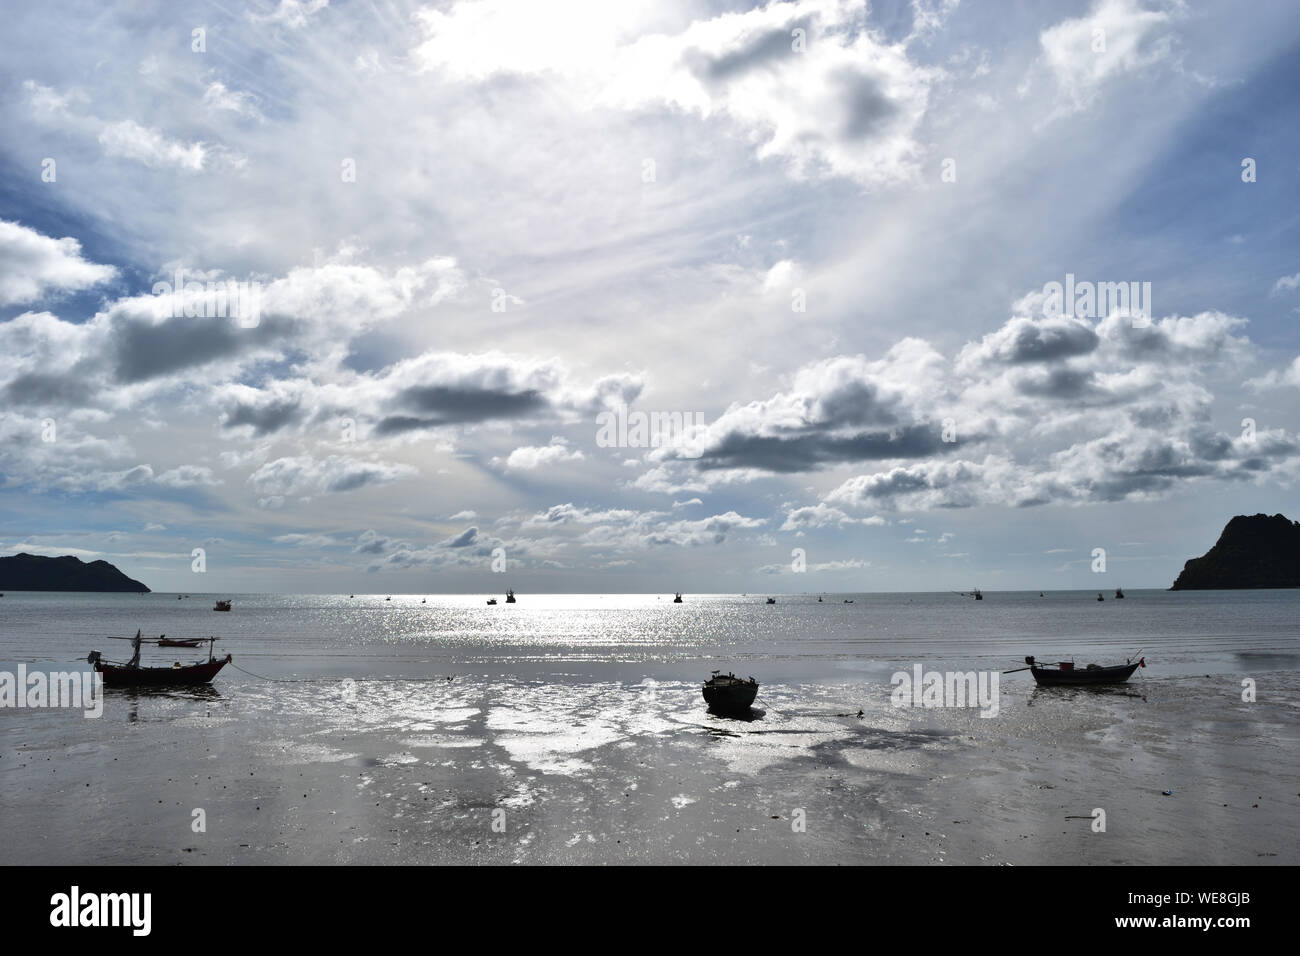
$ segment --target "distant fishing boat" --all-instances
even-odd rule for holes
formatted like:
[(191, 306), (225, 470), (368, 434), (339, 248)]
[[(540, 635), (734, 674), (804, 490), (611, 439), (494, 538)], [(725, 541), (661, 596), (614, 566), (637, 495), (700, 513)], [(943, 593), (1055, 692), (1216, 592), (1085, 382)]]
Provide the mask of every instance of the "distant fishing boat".
[(844, 599), (843, 603), (847, 604), (851, 604), (855, 602), (854, 601), (853, 599)]
[(818, 603), (822, 603), (823, 601), (823, 597), (819, 595), (818, 598)]
[(162, 647), (185, 648), (194, 649), (200, 647), (205, 639), (197, 638), (190, 639), (182, 638), (166, 638), (165, 635), (159, 638), (157, 642), (158, 646)]
[(508, 589), (506, 595), (505, 600), (507, 604), (513, 603), (517, 603), (514, 593), (512, 589)]
[(1117, 588), (1115, 594), (1115, 599), (1124, 599), (1125, 597), (1122, 588)]
[(981, 591), (977, 588), (972, 592), (975, 600), (983, 600), (983, 596)]
[(1027, 669), (1031, 672), (1038, 684), (1048, 686), (1071, 686), (1116, 683), (1126, 682), (1139, 667), (1145, 668), (1145, 658), (1140, 658), (1137, 662), (1127, 661), (1124, 665), (1106, 666), (1091, 664), (1081, 669), (1077, 669), (1073, 662), (1057, 662), (1055, 666), (1038, 664), (1033, 656), (1026, 656), (1025, 661), (1028, 668), (1017, 668), (1003, 673), (1013, 673)]
[(493, 605), (497, 605), (498, 601), (494, 598), (490, 598), (486, 600), (486, 604), (491, 606)]
[(683, 599), (680, 592), (676, 592), (672, 603), (679, 603), (677, 604), (683, 603)]
[(1104, 601), (1105, 600), (1103, 594), (1099, 591), (1096, 600), (1100, 602)]
[(232, 600), (217, 600), (212, 610), (220, 612), (229, 612), (232, 608)]
[(777, 603), (775, 597), (768, 597), (765, 604), (772, 605)]
[(387, 601), (391, 601), (391, 596), (389, 596), (384, 599)]
[(703, 684), (703, 695), (709, 710), (719, 714), (746, 714), (757, 696), (759, 684), (752, 676), (747, 681), (736, 677), (732, 672), (722, 676), (720, 671), (714, 670), (710, 679)]

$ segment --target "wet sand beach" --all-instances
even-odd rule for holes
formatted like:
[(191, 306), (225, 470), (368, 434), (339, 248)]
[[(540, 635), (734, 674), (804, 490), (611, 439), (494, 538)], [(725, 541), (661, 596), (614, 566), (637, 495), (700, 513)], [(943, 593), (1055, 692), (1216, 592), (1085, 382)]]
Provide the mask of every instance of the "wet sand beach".
[[(1036, 688), (1028, 673), (1001, 677), (998, 716), (980, 718), (978, 709), (893, 707), (890, 676), (910, 659), (869, 653), (806, 653), (784, 641), (736, 665), (764, 679), (752, 721), (708, 715), (696, 677), (715, 654), (651, 640), (654, 653), (518, 649), (503, 657), (472, 641), (450, 654), (412, 654), (408, 643), (354, 645), (325, 668), (362, 674), (367, 680), (310, 673), (309, 654), (240, 653), (209, 691), (151, 692), (109, 691), (101, 719), (63, 712), (10, 711), (0, 716), (0, 793), (4, 793), (2, 863), (328, 864), (519, 863), (1073, 864), (1300, 863), (1300, 773), (1295, 756), (1300, 735), (1300, 678), (1282, 632), (1231, 658), (1168, 653), (1170, 674), (1153, 664), (1127, 685), (1092, 690)], [(991, 656), (950, 650), (917, 660), (954, 669), (988, 668)], [(1258, 680), (1258, 701), (1241, 702), (1243, 666)], [(738, 599), (713, 608), (719, 614), (752, 614)], [(1106, 832), (1094, 832), (1092, 814), (1104, 809)], [(3, 645), (11, 661), (19, 638), (9, 631)], [(194, 832), (195, 809), (202, 809), (206, 832)], [(844, 628), (846, 643), (863, 620)]]

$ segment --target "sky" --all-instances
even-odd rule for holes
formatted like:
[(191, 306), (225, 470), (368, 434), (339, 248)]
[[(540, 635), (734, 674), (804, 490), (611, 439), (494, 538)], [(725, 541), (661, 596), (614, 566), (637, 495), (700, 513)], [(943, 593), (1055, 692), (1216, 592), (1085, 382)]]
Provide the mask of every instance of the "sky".
[(145, 1), (127, 4), (56, 2), (7, 9), (0, 54), (0, 552), (104, 558), (159, 592), (803, 592), (1166, 587), (1236, 513), (1299, 516), (1300, 280), (1300, 17), (1291, 2), (849, 2), (364, 2), (297, 0), (231, 5)]

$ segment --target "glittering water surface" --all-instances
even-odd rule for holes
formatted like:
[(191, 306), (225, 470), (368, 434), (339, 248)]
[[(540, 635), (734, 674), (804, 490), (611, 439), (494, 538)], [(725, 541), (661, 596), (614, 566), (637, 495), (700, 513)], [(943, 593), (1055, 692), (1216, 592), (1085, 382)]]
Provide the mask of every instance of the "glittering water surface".
[[(179, 692), (109, 692), (101, 719), (65, 710), (0, 710), (0, 862), (1176, 862), (1297, 862), (1300, 721), (1300, 593), (1133, 591), (1122, 601), (1103, 601), (1094, 592), (988, 593), (981, 603), (953, 594), (854, 595), (722, 596), (568, 595), (521, 595), (519, 604), (486, 606), (485, 596), (235, 595), (233, 613), (213, 613), (213, 596), (9, 594), (0, 600), (0, 671), (13, 665), (75, 667), (92, 648), (121, 659), (130, 651), (108, 635), (220, 636), (219, 650), (236, 658), (209, 689)], [(1032, 652), (1041, 660), (1118, 662), (1141, 651), (1149, 665), (1130, 684), (1106, 690), (1036, 690), (1028, 673), (1001, 676), (998, 715), (982, 719), (977, 709), (892, 707), (890, 675), (902, 669), (1004, 671)], [(705, 712), (699, 682), (720, 666), (763, 683), (752, 720), (721, 719)], [(1108, 810), (1106, 834), (1065, 818), (1098, 808)], [(144, 663), (193, 659), (194, 652), (150, 648)], [(1258, 701), (1241, 701), (1245, 678), (1256, 681)], [(191, 825), (201, 807), (207, 830)]]

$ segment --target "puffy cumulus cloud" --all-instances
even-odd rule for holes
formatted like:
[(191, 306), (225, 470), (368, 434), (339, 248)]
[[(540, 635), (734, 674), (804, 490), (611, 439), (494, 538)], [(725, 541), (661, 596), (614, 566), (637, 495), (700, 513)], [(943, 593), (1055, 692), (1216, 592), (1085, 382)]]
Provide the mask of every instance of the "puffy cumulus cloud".
[(526, 0), (491, 0), (480, 3), (458, 2), (445, 9), (424, 9), (416, 15), (426, 35), (413, 54), (424, 68), (464, 82), (482, 83), (498, 75), (525, 74), (546, 82), (580, 108), (644, 109), (651, 107), (683, 109), (707, 119), (724, 116), (757, 144), (756, 156), (786, 161), (796, 176), (823, 173), (848, 177), (872, 186), (914, 179), (922, 149), (915, 136), (940, 70), (911, 61), (904, 43), (888, 43), (867, 27), (868, 4), (863, 0), (802, 0), (698, 19), (674, 33), (652, 32), (654, 5), (630, 6), (577, 0), (541, 7)]
[(721, 545), (734, 532), (760, 529), (766, 524), (765, 519), (747, 517), (733, 511), (693, 520), (678, 519), (662, 512), (625, 509), (589, 509), (565, 503), (534, 514), (521, 522), (524, 529), (547, 528), (562, 536), (556, 539), (575, 546), (600, 550), (639, 551), (655, 547)]
[(1257, 390), (1266, 390), (1278, 388), (1293, 387), (1300, 388), (1300, 356), (1297, 356), (1289, 365), (1279, 370), (1271, 369), (1262, 376), (1250, 379), (1244, 384), (1248, 387)]
[(831, 506), (822, 501), (815, 505), (794, 508), (789, 511), (780, 531), (800, 531), (831, 526), (843, 527), (848, 525), (875, 526), (887, 524), (887, 520), (879, 516), (854, 517), (837, 508)]
[(419, 569), (439, 569), (487, 567), (495, 549), (508, 547), (512, 562), (519, 566), (534, 566), (537, 562), (532, 543), (525, 540), (506, 541), (493, 536), (480, 533), (480, 528), (472, 527), (433, 543), (420, 544), (368, 529), (353, 538), (352, 554), (369, 556), (368, 571), (373, 572)]
[(588, 385), (575, 382), (566, 368), (558, 361), (520, 358), (497, 352), (473, 354), (431, 353), (397, 363), (378, 375), (361, 378), (351, 390), (355, 406), (374, 419), (374, 433), (380, 437), (438, 428), (506, 419), (568, 420), (593, 416), (603, 408), (633, 400), (642, 389), (639, 378), (625, 374), (604, 377)]
[(36, 302), (48, 295), (83, 290), (113, 279), (118, 272), (114, 267), (90, 262), (83, 257), (80, 244), (75, 238), (67, 237), (56, 239), (39, 233), (16, 222), (0, 220), (0, 306), (19, 305)]
[[(923, 457), (951, 452), (960, 443), (943, 441), (941, 421), (948, 414), (951, 398), (946, 394), (948, 373), (943, 357), (925, 342), (907, 338), (892, 347), (884, 358), (873, 362), (862, 356), (840, 356), (806, 365), (795, 373), (790, 388), (767, 399), (732, 405), (719, 418), (681, 443), (654, 451), (650, 457), (671, 466), (656, 473), (672, 486), (671, 475), (685, 473), (687, 461), (695, 471), (724, 470), (735, 472), (806, 472), (849, 462)], [(678, 490), (694, 490), (689, 481), (682, 481)]]
[[(339, 345), (415, 308), (433, 306), (465, 289), (464, 277), (451, 258), (433, 258), (417, 266), (387, 270), (343, 261), (292, 270), (287, 276), (264, 283), (244, 279), (237, 293), (223, 274), (180, 270), (182, 289), (173, 289), (177, 272), (169, 273), (154, 285), (157, 294), (139, 294), (116, 299), (86, 322), (65, 321), (49, 313), (26, 314), (0, 326), (0, 387), (12, 403), (58, 407), (82, 407), (96, 400), (121, 408), (171, 389), (210, 388), (221, 401), (227, 427), (250, 426), (256, 434), (265, 434), (297, 421), (294, 406), (306, 386), (286, 378), (269, 386), (267, 393), (224, 385), (263, 363), (305, 357), (319, 374), (338, 368), (346, 353)], [(48, 266), (32, 271), (42, 281), (70, 287), (113, 275), (107, 267), (77, 266), (68, 240), (51, 241), (20, 226), (0, 231), (0, 247), (5, 236), (16, 237), (17, 246), (42, 249)], [(6, 262), (32, 267), (33, 257), (0, 253), (0, 278), (7, 274)], [(31, 288), (32, 276), (13, 285), (0, 284), (22, 294)], [(598, 386), (618, 393), (616, 385), (605, 381)], [(52, 254), (59, 248), (67, 261), (62, 264)]]
[[(1093, 102), (1105, 82), (1119, 75), (1144, 69), (1169, 58), (1172, 52), (1171, 39), (1167, 31), (1174, 14), (1165, 10), (1145, 9), (1137, 0), (1097, 0), (1085, 16), (1063, 21), (1043, 31), (1039, 39), (1043, 57), (1065, 98), (1074, 109), (1083, 109)], [(1177, 10), (1180, 5), (1174, 2), (1170, 9)]]
[(361, 460), (349, 456), (333, 455), (320, 459), (307, 455), (278, 458), (261, 466), (249, 476), (248, 480), (258, 493), (270, 498), (278, 498), (350, 491), (373, 485), (384, 484), (417, 474), (416, 468), (404, 464)]
[[(1142, 321), (1115, 313), (1095, 322), (1033, 313), (1031, 295), (1003, 326), (964, 346), (951, 362), (920, 340), (903, 340), (880, 362), (844, 356), (807, 365), (794, 376), (792, 387), (768, 399), (730, 408), (698, 439), (696, 461), (671, 448), (647, 455), (653, 466), (634, 483), (643, 490), (673, 493), (769, 475), (848, 469), (875, 461), (880, 467), (842, 479), (818, 504), (790, 510), (781, 530), (798, 531), (858, 520), (858, 509), (961, 507), (996, 503), (1021, 506), (1055, 502), (1110, 501), (1163, 495), (1182, 482), (1284, 477), (1296, 468), (1296, 437), (1278, 429), (1250, 436), (1223, 433), (1212, 425), (1214, 397), (1206, 381), (1237, 371), (1255, 356), (1242, 319), (1215, 312)], [(1285, 374), (1273, 373), (1255, 382), (1260, 389), (1284, 381)]]
[(569, 448), (565, 439), (553, 437), (550, 444), (543, 446), (527, 446), (514, 449), (504, 461), (504, 466), (507, 470), (530, 471), (545, 465), (551, 465), (571, 461), (581, 461), (585, 457), (582, 451)]

